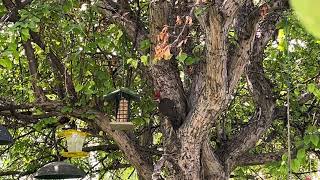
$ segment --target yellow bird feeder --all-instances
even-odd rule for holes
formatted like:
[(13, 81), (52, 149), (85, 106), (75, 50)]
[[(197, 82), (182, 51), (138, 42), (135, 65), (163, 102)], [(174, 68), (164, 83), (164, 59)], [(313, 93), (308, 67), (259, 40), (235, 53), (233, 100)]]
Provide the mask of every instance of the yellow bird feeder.
[(65, 138), (67, 142), (67, 148), (68, 152), (61, 152), (61, 154), (63, 157), (72, 158), (79, 158), (88, 156), (88, 152), (83, 152), (82, 149), (86, 136), (90, 135), (91, 134), (87, 133), (72, 129), (68, 129), (61, 132), (59, 135), (60, 136)]

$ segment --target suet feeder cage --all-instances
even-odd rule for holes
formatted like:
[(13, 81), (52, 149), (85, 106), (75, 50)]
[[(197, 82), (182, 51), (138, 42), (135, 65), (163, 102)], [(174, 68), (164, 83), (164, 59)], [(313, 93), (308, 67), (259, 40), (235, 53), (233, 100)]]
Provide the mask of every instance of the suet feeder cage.
[(38, 170), (35, 174), (34, 177), (37, 179), (67, 179), (82, 178), (86, 175), (85, 172), (70, 164), (65, 162), (53, 162), (48, 164), (47, 164), (39, 169)]
[(13, 139), (11, 135), (7, 129), (7, 128), (1, 125), (0, 126), (0, 145), (7, 145), (13, 143)]
[(84, 157), (88, 156), (88, 152), (83, 152), (82, 149), (84, 142), (85, 138), (90, 134), (88, 133), (87, 133), (72, 129), (67, 129), (69, 130), (65, 130), (60, 133), (59, 136), (62, 137), (66, 138), (67, 144), (67, 148), (68, 152), (61, 152), (61, 154), (63, 157), (72, 158), (77, 158)]
[(127, 88), (121, 88), (117, 90), (112, 92), (106, 96), (106, 100), (110, 101), (115, 102), (116, 106), (116, 115), (115, 113), (116, 121), (115, 121), (110, 122), (110, 124), (112, 129), (117, 130), (129, 131), (134, 129), (134, 126), (132, 122), (129, 122), (130, 116), (130, 105), (131, 101), (139, 101), (139, 96), (129, 89)]

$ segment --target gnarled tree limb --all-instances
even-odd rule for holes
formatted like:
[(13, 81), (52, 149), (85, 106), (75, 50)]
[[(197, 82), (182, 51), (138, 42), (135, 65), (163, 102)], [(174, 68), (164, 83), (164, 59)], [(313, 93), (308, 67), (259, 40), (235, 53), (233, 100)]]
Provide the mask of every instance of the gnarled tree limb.
[(234, 136), (232, 141), (228, 143), (228, 147), (224, 154), (225, 159), (226, 167), (230, 172), (235, 165), (234, 163), (237, 158), (238, 157), (254, 146), (261, 136), (265, 131), (270, 126), (272, 121), (275, 108), (275, 100), (273, 96), (272, 87), (271, 83), (264, 75), (262, 64), (263, 58), (263, 49), (272, 36), (273, 33), (276, 27), (276, 24), (279, 20), (280, 14), (270, 14), (268, 20), (262, 25), (265, 26), (261, 29), (265, 30), (260, 38), (256, 38), (253, 51), (251, 52), (250, 63), (247, 68), (246, 74), (250, 89), (256, 105), (257, 109), (254, 120), (241, 130), (238, 134)]
[(27, 57), (29, 66), (29, 70), (31, 77), (31, 81), (35, 95), (36, 99), (41, 102), (46, 100), (46, 98), (43, 91), (41, 87), (38, 86), (38, 82), (39, 78), (37, 69), (38, 63), (34, 53), (34, 49), (33, 48), (30, 40), (25, 41), (27, 42), (23, 42), (23, 46)]
[(239, 166), (246, 166), (259, 165), (274, 162), (281, 160), (283, 154), (286, 153), (286, 150), (281, 150), (277, 152), (264, 153), (258, 154), (248, 154), (250, 153), (244, 154), (237, 159), (237, 161), (236, 165)]
[[(146, 29), (144, 24), (135, 16), (131, 9), (128, 8), (131, 7), (127, 4), (128, 2), (121, 1), (117, 3), (113, 1), (109, 0), (107, 1), (100, 1), (97, 6), (99, 7), (102, 13), (103, 14), (113, 23), (118, 25), (123, 28), (123, 29), (127, 34), (129, 38), (133, 41), (134, 41), (136, 37), (136, 47), (140, 47), (140, 43), (144, 40), (148, 38), (148, 33)], [(124, 6), (120, 6), (123, 5), (124, 3)], [(138, 32), (137, 30), (138, 27)]]
[[(65, 96), (65, 92), (67, 92), (72, 100), (75, 101), (77, 97), (77, 96), (72, 79), (71, 75), (70, 74), (61, 60), (56, 54), (51, 48), (47, 54), (51, 62), (51, 66), (54, 74), (60, 82), (58, 86), (58, 95), (63, 98)], [(47, 47), (46, 46), (41, 39), (40, 35), (38, 33), (34, 32), (30, 32), (31, 37), (33, 42), (37, 44), (42, 50), (46, 52)], [(63, 87), (62, 89), (62, 85), (63, 83), (65, 87), (65, 91)]]

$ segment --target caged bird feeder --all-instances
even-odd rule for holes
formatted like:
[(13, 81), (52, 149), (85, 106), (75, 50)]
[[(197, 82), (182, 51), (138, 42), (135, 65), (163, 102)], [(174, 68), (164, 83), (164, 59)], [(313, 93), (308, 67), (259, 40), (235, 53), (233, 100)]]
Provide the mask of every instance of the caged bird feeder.
[(82, 178), (86, 175), (85, 172), (70, 164), (65, 162), (54, 162), (47, 164), (42, 167), (39, 169), (37, 171), (34, 176), (34, 178), (39, 179), (67, 179)]
[(116, 105), (116, 121), (114, 121), (110, 122), (111, 128), (115, 130), (118, 130), (129, 131), (134, 129), (134, 126), (132, 122), (129, 122), (130, 116), (130, 104), (132, 100), (137, 101), (141, 100), (137, 94), (136, 94), (131, 90), (127, 88), (121, 88), (117, 90), (116, 90), (105, 96), (106, 100), (114, 102)]
[(83, 152), (82, 149), (84, 142), (85, 138), (90, 134), (88, 133), (87, 133), (72, 129), (67, 129), (69, 130), (65, 130), (60, 133), (59, 136), (62, 137), (66, 138), (67, 142), (67, 146), (68, 152), (61, 152), (61, 154), (63, 157), (72, 158), (79, 158), (88, 156), (88, 152)]
[(11, 135), (7, 129), (7, 128), (1, 125), (0, 126), (0, 145), (7, 145), (13, 143), (13, 139)]

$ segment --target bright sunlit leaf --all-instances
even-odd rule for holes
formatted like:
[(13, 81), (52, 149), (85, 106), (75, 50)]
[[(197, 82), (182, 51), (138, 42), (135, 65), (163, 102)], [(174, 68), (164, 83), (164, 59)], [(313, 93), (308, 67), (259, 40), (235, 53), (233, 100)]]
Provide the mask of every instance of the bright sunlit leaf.
[(318, 38), (320, 38), (320, 14), (319, 10), (320, 2), (319, 0), (291, 0), (291, 5), (295, 11), (301, 22), (305, 27), (308, 31)]

